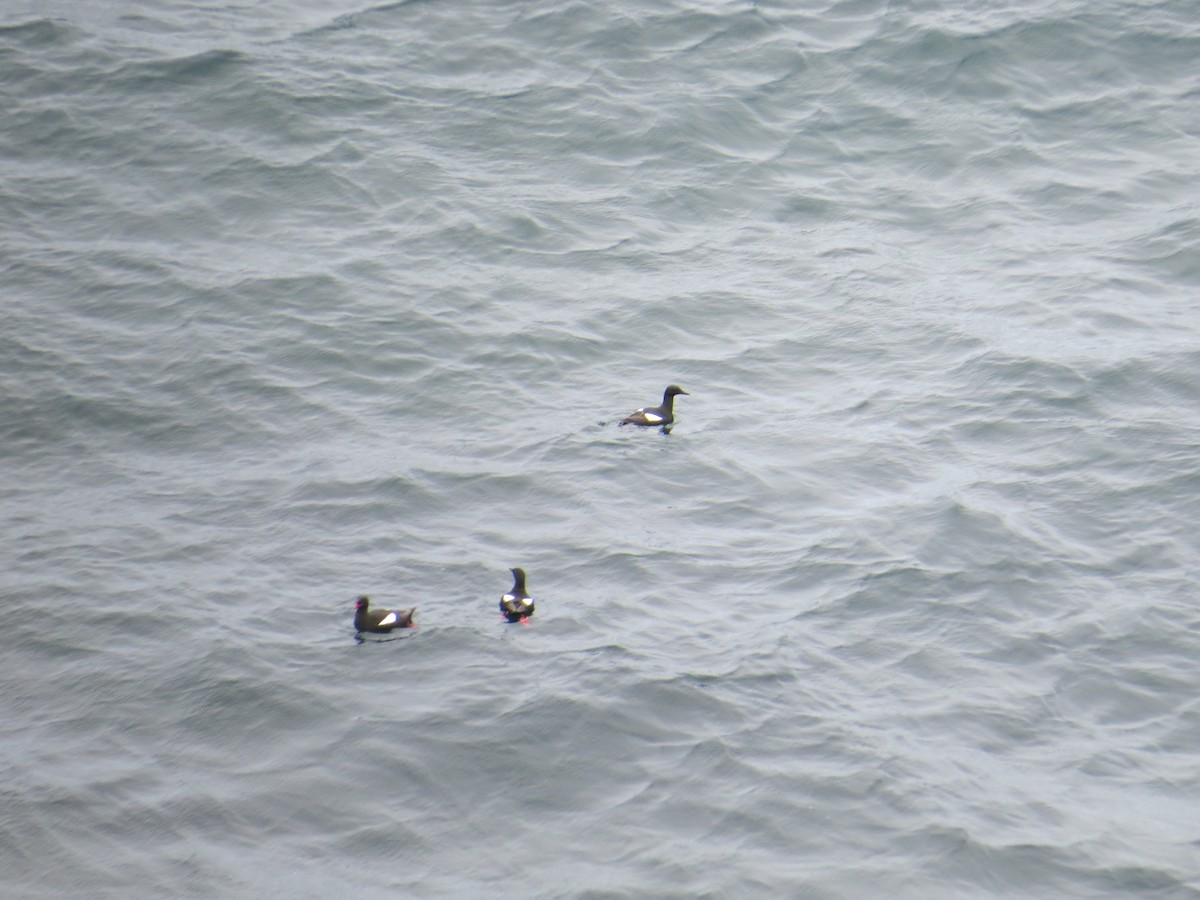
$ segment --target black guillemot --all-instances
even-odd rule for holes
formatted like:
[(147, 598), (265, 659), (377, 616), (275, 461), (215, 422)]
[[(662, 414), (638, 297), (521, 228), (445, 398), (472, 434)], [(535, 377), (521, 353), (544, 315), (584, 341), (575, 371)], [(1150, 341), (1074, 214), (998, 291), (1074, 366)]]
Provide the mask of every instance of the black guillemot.
[(666, 426), (673, 423), (673, 402), (676, 395), (687, 395), (686, 391), (676, 385), (670, 385), (665, 389), (662, 406), (656, 407), (640, 408), (621, 421), (619, 425), (632, 424), (642, 426)]
[(354, 624), (357, 632), (389, 633), (396, 628), (408, 628), (413, 626), (413, 618), (416, 611), (416, 607), (407, 610), (387, 611), (369, 611), (369, 597), (364, 595), (356, 598)]
[(508, 622), (520, 622), (533, 614), (535, 609), (535, 600), (525, 591), (525, 571), (519, 567), (511, 569), (514, 579), (514, 585), (510, 591), (502, 596), (499, 603), (500, 611)]

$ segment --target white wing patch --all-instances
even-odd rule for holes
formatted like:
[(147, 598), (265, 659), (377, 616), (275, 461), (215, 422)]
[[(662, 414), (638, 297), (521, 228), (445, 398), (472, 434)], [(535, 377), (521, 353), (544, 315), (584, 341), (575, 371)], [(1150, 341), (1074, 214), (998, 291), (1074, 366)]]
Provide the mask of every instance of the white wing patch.
[(502, 601), (506, 602), (510, 602), (515, 600), (515, 594), (507, 593), (502, 596)]
[(643, 415), (646, 420), (651, 423), (657, 423), (662, 421), (664, 417), (651, 412), (647, 412), (643, 411)]
[(380, 620), (377, 627), (395, 624), (398, 620), (397, 616), (395, 612), (390, 612)]

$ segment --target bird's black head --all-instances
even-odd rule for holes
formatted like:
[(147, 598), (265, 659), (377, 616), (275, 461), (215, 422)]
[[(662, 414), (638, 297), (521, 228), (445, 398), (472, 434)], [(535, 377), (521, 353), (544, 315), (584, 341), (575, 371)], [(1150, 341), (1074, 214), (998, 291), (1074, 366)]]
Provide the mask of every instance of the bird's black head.
[(367, 609), (369, 605), (369, 597), (365, 595), (361, 595), (355, 599), (355, 605), (356, 609)]
[(681, 395), (688, 395), (688, 392), (687, 392), (677, 385), (671, 385), (667, 387), (665, 394), (669, 396)]

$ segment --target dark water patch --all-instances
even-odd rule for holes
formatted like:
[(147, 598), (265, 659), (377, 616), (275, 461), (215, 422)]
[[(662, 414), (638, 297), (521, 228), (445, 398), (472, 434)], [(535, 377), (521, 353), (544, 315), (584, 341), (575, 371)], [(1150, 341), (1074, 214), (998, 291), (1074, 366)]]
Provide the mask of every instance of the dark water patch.
[(0, 26), (0, 35), (15, 44), (36, 47), (44, 47), (67, 43), (81, 32), (64, 21), (55, 19), (41, 19), (22, 23)]
[(1134, 243), (1128, 245), (1128, 250), (1121, 258), (1141, 270), (1172, 283), (1195, 284), (1200, 273), (1200, 262), (1194, 250), (1194, 236), (1200, 229), (1200, 222), (1194, 219), (1181, 219), (1151, 235), (1143, 235)]
[(231, 77), (243, 70), (249, 60), (239, 51), (214, 49), (177, 58), (140, 61), (123, 65), (116, 77), (117, 85), (125, 90), (150, 93), (170, 92), (187, 89), (197, 83), (204, 83), (210, 86), (229, 85)]

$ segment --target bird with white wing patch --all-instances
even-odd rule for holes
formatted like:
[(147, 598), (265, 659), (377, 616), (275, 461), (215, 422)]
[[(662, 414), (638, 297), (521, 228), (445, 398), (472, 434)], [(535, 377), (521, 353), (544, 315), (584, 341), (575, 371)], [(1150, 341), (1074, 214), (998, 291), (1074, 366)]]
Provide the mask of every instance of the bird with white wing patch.
[(369, 596), (363, 595), (356, 598), (354, 623), (356, 632), (360, 634), (365, 631), (376, 633), (388, 633), (397, 628), (405, 628), (414, 627), (413, 618), (416, 611), (416, 607), (406, 610), (389, 611), (385, 610), (369, 610)]
[(510, 570), (514, 578), (514, 584), (511, 590), (501, 597), (499, 605), (500, 611), (506, 620), (511, 623), (518, 622), (523, 622), (535, 612), (535, 601), (526, 591), (525, 581), (526, 575), (522, 568), (514, 568)]
[(641, 426), (669, 426), (674, 422), (673, 407), (674, 398), (678, 395), (687, 395), (688, 393), (677, 385), (670, 385), (665, 389), (662, 405), (658, 407), (648, 407), (640, 408), (622, 420), (619, 425), (631, 424)]

